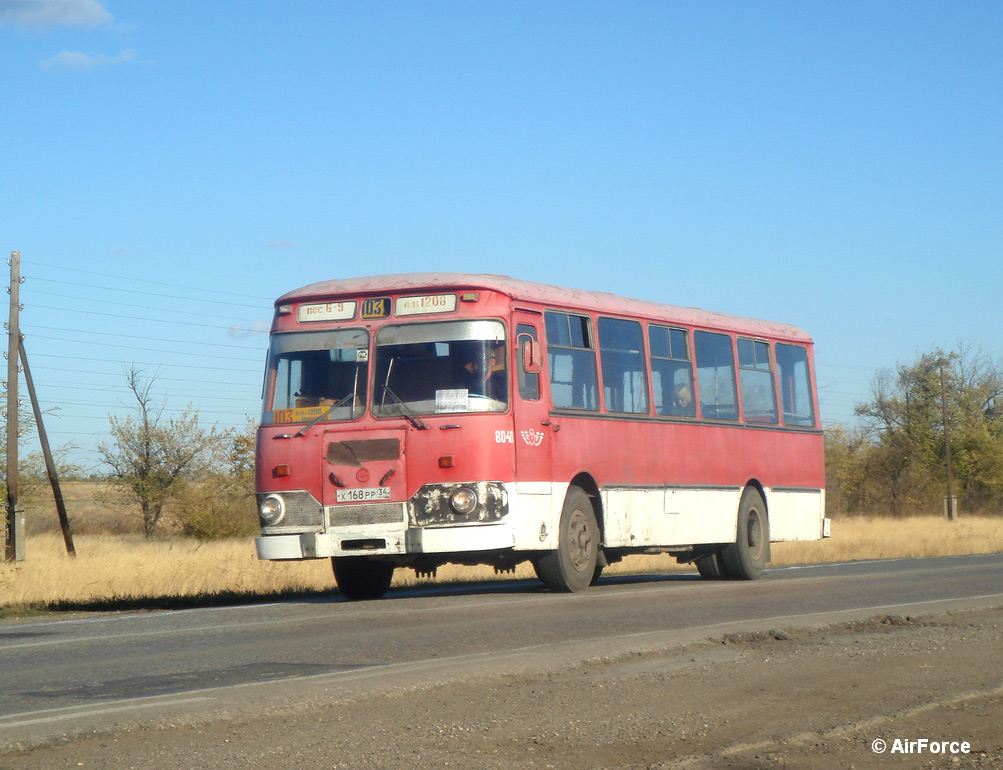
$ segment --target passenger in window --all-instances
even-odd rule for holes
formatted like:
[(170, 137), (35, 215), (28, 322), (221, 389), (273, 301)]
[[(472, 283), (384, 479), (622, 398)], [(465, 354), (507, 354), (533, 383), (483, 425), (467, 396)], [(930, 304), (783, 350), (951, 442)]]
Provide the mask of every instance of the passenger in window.
[(670, 409), (670, 414), (677, 416), (693, 416), (694, 412), (694, 407), (692, 391), (689, 385), (685, 383), (681, 383), (674, 388)]
[(499, 342), (494, 345), (491, 352), (490, 372), (487, 384), (487, 396), (499, 401), (507, 401), (506, 353), (506, 346), (504, 342)]
[[(458, 386), (468, 391), (470, 396), (482, 396), (507, 403), (507, 386), (505, 342), (494, 344), (486, 363), (484, 357), (485, 351), (479, 346), (469, 349), (463, 357), (464, 363), (460, 371)], [(483, 367), (482, 362), (487, 364), (487, 372)]]
[(460, 370), (458, 385), (459, 387), (467, 390), (470, 394), (477, 395), (484, 395), (485, 385), (482, 369), (481, 357), (476, 351), (472, 350), (466, 353), (463, 358), (464, 362)]

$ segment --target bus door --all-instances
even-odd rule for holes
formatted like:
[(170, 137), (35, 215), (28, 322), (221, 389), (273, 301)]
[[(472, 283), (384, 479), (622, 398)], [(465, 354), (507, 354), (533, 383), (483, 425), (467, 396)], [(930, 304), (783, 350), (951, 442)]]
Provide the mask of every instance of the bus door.
[(540, 313), (524, 310), (516, 310), (513, 318), (515, 343), (512, 347), (514, 358), (513, 373), (514, 406), (516, 479), (520, 482), (550, 482), (552, 478), (552, 449), (553, 435), (548, 403), (544, 395), (543, 355), (541, 341), (542, 337), (543, 319)]

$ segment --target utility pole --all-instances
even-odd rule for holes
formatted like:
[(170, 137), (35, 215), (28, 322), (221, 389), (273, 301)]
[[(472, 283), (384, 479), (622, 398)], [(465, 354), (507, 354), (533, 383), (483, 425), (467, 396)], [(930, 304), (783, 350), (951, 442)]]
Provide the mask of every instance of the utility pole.
[(6, 470), (7, 500), (5, 528), (4, 562), (24, 561), (24, 520), (17, 508), (18, 494), (18, 406), (18, 367), (20, 344), (19, 318), (20, 252), (12, 252), (10, 260), (10, 305), (8, 329), (7, 374), (7, 445)]
[(9, 340), (8, 350), (5, 354), (8, 360), (7, 386), (7, 500), (6, 515), (0, 532), (3, 536), (2, 545), (3, 562), (23, 561), (25, 557), (24, 551), (25, 525), (24, 519), (17, 507), (19, 479), (18, 470), (19, 407), (21, 403), (18, 392), (19, 374), (18, 360), (22, 365), (47, 470), (55, 501), (67, 553), (71, 556), (76, 556), (71, 534), (68, 517), (59, 485), (57, 472), (48, 441), (19, 326), (19, 313), (22, 308), (19, 299), (19, 288), (24, 279), (20, 274), (20, 252), (12, 252), (9, 262), (11, 270), (9, 293), (11, 297), (9, 321), (7, 325)]
[(65, 545), (68, 554), (72, 557), (76, 555), (67, 513), (59, 484), (57, 471), (48, 440), (42, 416), (27, 359), (23, 340), (20, 347), (20, 359), (22, 363), (25, 380), (32, 406), (39, 438), (47, 471), (55, 502)]
[(948, 412), (947, 407), (945, 377), (943, 366), (940, 366), (940, 375), (942, 394), (942, 401), (946, 464), (946, 481), (945, 516), (953, 522), (957, 522), (957, 514), (956, 499), (953, 494), (952, 484), (951, 459)]

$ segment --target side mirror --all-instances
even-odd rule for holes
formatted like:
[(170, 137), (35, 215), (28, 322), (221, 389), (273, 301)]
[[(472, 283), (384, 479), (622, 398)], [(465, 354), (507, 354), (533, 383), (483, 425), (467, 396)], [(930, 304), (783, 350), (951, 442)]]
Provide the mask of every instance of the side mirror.
[(539, 341), (531, 339), (524, 339), (521, 346), (522, 358), (522, 367), (525, 373), (536, 374), (542, 372), (542, 346)]

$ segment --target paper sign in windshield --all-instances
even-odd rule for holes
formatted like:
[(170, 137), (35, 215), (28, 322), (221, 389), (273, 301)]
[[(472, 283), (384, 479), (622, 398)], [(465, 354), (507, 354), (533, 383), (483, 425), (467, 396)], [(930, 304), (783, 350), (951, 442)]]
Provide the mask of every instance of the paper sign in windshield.
[(435, 410), (437, 413), (448, 412), (466, 412), (468, 403), (468, 389), (444, 389), (436, 391)]

